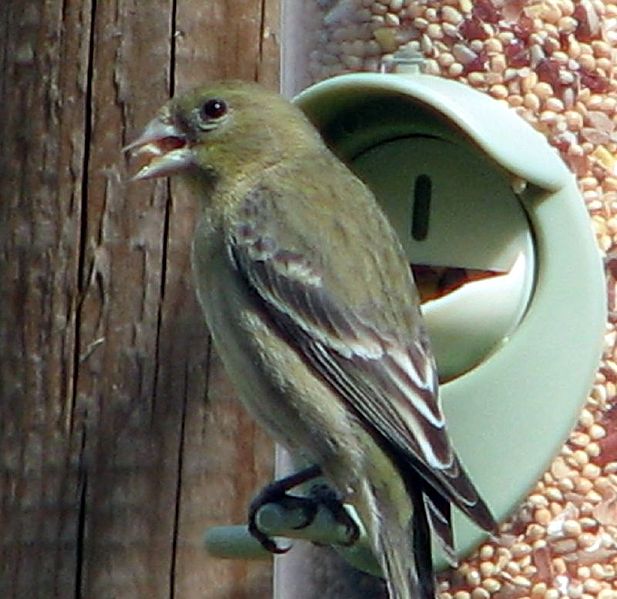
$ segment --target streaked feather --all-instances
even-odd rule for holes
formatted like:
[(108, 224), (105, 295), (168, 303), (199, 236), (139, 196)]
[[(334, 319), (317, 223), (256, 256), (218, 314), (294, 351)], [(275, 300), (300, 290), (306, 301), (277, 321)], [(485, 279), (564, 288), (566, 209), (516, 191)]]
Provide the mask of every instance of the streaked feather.
[[(449, 508), (450, 501), (483, 528), (493, 531), (495, 524), (488, 510), (465, 473), (449, 442), (444, 417), (437, 400), (437, 383), (434, 363), (418, 313), (416, 330), (385, 330), (371, 319), (371, 310), (355, 310), (334, 295), (326, 282), (334, 276), (327, 269), (327, 257), (307, 256), (293, 247), (287, 247), (277, 238), (276, 221), (281, 215), (270, 212), (272, 191), (261, 186), (252, 190), (245, 200), (248, 206), (229, 241), (229, 252), (234, 264), (261, 305), (319, 375), (329, 383), (338, 396), (398, 465), (402, 473), (422, 481), (428, 492), (429, 517), (447, 552), (452, 555), (452, 539)], [(390, 304), (385, 301), (374, 310), (385, 310)], [(413, 290), (413, 282), (409, 274), (410, 296)], [(401, 317), (392, 319), (404, 323), (409, 320)]]

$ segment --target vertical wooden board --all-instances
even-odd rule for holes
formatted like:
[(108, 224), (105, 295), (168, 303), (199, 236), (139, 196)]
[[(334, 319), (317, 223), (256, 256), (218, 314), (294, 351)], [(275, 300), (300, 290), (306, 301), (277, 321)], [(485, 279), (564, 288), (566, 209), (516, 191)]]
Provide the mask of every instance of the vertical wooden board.
[(1, 597), (73, 596), (77, 569), (80, 491), (79, 476), (79, 436), (70, 434), (70, 420), (75, 364), (75, 306), (77, 302), (83, 168), (86, 144), (81, 134), (85, 117), (87, 71), (80, 67), (88, 64), (91, 11), (90, 2), (51, 1), (41, 2), (2, 3), (0, 102), (3, 111), (0, 128), (3, 147), (0, 153), (0, 425), (0, 593)]
[(256, 78), (259, 83), (275, 91), (280, 91), (281, 47), (280, 43), (281, 37), (280, 33), (281, 19), (281, 0), (262, 0), (261, 5), (261, 34), (259, 50), (259, 58), (256, 71)]
[(73, 421), (85, 431), (82, 467), (84, 474), (82, 573), (80, 591), (84, 597), (168, 597), (170, 585), (183, 406), (172, 402), (157, 410), (156, 382), (158, 377), (160, 311), (164, 286), (169, 201), (166, 181), (149, 186), (132, 185), (121, 149), (128, 137), (168, 98), (171, 65), (173, 1), (158, 0), (145, 4), (132, 0), (97, 2), (94, 18), (90, 76), (90, 101), (86, 134), (89, 149), (85, 211), (82, 247), (81, 294), (78, 316), (79, 362)]
[[(80, 369), (76, 402), (89, 410), (88, 418), (113, 418), (112, 402), (119, 418), (125, 419), (136, 406), (148, 413), (152, 410), (152, 399), (156, 373), (156, 356), (158, 317), (163, 280), (168, 195), (166, 181), (159, 181), (153, 186), (139, 186), (129, 182), (130, 170), (122, 155), (122, 147), (126, 139), (125, 131), (135, 132), (143, 121), (143, 115), (151, 115), (169, 97), (170, 19), (171, 3), (166, 0), (149, 4), (147, 12), (136, 1), (99, 3), (95, 17), (91, 77), (91, 99), (87, 134), (89, 146), (83, 248), (82, 291), (79, 315), (80, 339)], [(150, 61), (152, 55), (164, 58), (155, 68)]]
[[(182, 458), (182, 483), (178, 506), (177, 552), (175, 570), (175, 595), (189, 599), (203, 597), (218, 599), (271, 596), (271, 562), (222, 561), (206, 556), (201, 545), (202, 534), (208, 526), (244, 522), (250, 498), (272, 477), (273, 447), (235, 400), (233, 388), (213, 350), (209, 363), (207, 395), (202, 398), (192, 393), (187, 396), (186, 420)], [(177, 92), (208, 81), (228, 78), (260, 81), (274, 88), (278, 85), (278, 3), (259, 0), (207, 3), (187, 0), (178, 3), (176, 21), (176, 46), (175, 87)], [(196, 206), (181, 185), (172, 184), (174, 209), (170, 222), (170, 240), (190, 237), (196, 218)], [(162, 331), (173, 313), (163, 310)], [(175, 252), (169, 251), (170, 265)], [(195, 306), (196, 319), (202, 317)]]
[(215, 2), (201, 2), (197, 0), (179, 0), (177, 6), (176, 29), (176, 93), (192, 86), (212, 80), (224, 79), (263, 80), (274, 87), (278, 86), (278, 61), (275, 57), (278, 52), (276, 45), (276, 32), (278, 28), (277, 4), (270, 0), (241, 0), (237, 2), (226, 0)]
[[(128, 165), (119, 150), (173, 92), (174, 75), (184, 86), (207, 77), (258, 78), (272, 87), (277, 82), (276, 2), (180, 2), (156, 0), (145, 5), (134, 0), (0, 3), (0, 98), (4, 112), (0, 127), (4, 147), (0, 157), (0, 454), (0, 589), (1, 597), (267, 597), (271, 590), (269, 564), (222, 563), (208, 559), (201, 547), (201, 533), (208, 524), (244, 520), (249, 497), (270, 476), (272, 447), (238, 406), (217, 358), (212, 359), (205, 326), (194, 296), (188, 251), (195, 221), (195, 206), (179, 192), (171, 200), (166, 181), (131, 186), (127, 181)], [(185, 33), (176, 32), (176, 21), (184, 24)]]

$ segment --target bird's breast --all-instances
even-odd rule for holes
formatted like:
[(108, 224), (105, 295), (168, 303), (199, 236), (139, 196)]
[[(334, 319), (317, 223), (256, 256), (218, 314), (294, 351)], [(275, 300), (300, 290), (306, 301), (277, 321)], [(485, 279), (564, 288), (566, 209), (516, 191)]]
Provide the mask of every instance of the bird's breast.
[(252, 415), (270, 434), (275, 440), (311, 462), (319, 463), (327, 469), (329, 464), (353, 478), (352, 473), (358, 465), (357, 423), (352, 419), (341, 401), (336, 398), (327, 383), (317, 376), (299, 352), (280, 334), (265, 307), (256, 301), (246, 282), (236, 270), (223, 245), (216, 246), (212, 239), (196, 239), (194, 245), (194, 268), (199, 298), (217, 351), (242, 403)]

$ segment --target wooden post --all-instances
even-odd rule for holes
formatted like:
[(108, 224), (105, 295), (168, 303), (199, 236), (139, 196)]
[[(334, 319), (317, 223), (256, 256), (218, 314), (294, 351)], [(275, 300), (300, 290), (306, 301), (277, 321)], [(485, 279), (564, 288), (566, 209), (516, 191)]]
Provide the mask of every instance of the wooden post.
[(278, 3), (274, 0), (154, 0), (150, 2), (79, 0), (0, 2), (1, 116), (0, 193), (0, 594), (3, 598), (46, 597), (129, 598), (264, 598), (271, 594), (270, 563), (215, 562), (201, 550), (201, 533), (208, 525), (244, 521), (250, 495), (271, 477), (272, 446), (232, 399), (232, 390), (211, 347), (194, 295), (188, 255), (196, 211), (191, 201), (164, 180), (135, 186), (126, 181), (130, 169), (120, 150), (170, 95), (197, 82), (221, 78), (257, 79), (275, 89), (278, 81)]

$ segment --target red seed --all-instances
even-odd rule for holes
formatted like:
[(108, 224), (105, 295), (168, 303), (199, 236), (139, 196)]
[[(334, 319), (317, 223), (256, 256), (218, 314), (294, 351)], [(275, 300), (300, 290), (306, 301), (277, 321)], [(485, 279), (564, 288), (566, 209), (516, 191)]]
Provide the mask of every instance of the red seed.
[(487, 32), (484, 28), (481, 21), (477, 17), (473, 17), (466, 19), (459, 25), (459, 33), (465, 40), (469, 41), (477, 39), (484, 40), (488, 38), (489, 36)]
[(603, 466), (612, 461), (617, 461), (617, 432), (614, 431), (598, 442), (600, 449), (600, 455), (593, 461), (599, 466)]
[(487, 70), (488, 56), (487, 52), (483, 50), (479, 53), (477, 57), (468, 63), (464, 65), (463, 74), (466, 75), (472, 72), (482, 72)]
[(489, 0), (475, 0), (472, 12), (472, 16), (484, 22), (495, 24), (499, 22), (500, 18), (500, 14), (494, 4)]
[(582, 3), (577, 4), (573, 13), (573, 17), (578, 21), (575, 31), (575, 36), (579, 41), (588, 42), (594, 39), (598, 39), (601, 33), (598, 16), (590, 3), (580, 2)]
[(551, 144), (561, 152), (566, 153), (572, 144), (572, 140), (568, 136), (562, 135), (556, 135), (550, 139)]
[(544, 546), (538, 548), (534, 548), (532, 554), (532, 560), (534, 565), (537, 569), (537, 576), (538, 580), (548, 582), (553, 580), (553, 570), (552, 566), (551, 553), (548, 547)]
[[(613, 256), (609, 255), (605, 261), (605, 264), (607, 271), (612, 278), (617, 281), (617, 256)], [(617, 403), (605, 414), (605, 418), (610, 415), (613, 410), (617, 409)]]
[(517, 39), (514, 40), (504, 48), (504, 53), (509, 65), (514, 68), (520, 68), (529, 65), (529, 51), (523, 41)]
[(560, 65), (557, 61), (546, 58), (541, 60), (536, 67), (536, 71), (539, 80), (550, 84), (554, 89), (560, 86), (559, 71), (560, 73)]
[(605, 77), (596, 72), (591, 71), (581, 67), (579, 71), (580, 81), (581, 85), (588, 88), (595, 93), (605, 93), (609, 91), (610, 87), (610, 81)]
[[(608, 431), (612, 433), (617, 433), (617, 403), (615, 403), (602, 415), (601, 424)], [(614, 257), (609, 260), (607, 265), (609, 270), (613, 276), (617, 278), (617, 271), (614, 271), (611, 269), (616, 268), (617, 270), (617, 264)]]
[(534, 29), (533, 19), (523, 14), (515, 24), (513, 25), (512, 30), (518, 40), (527, 41)]
[(560, 45), (562, 49), (562, 50), (566, 51), (569, 50), (571, 43), (571, 33), (567, 33), (563, 31), (558, 31)]
[(599, 372), (600, 370), (601, 375), (608, 381), (617, 384), (617, 372), (613, 369), (605, 366), (601, 366)]
[(617, 460), (617, 435), (611, 435), (607, 437), (600, 444), (601, 451), (600, 455), (596, 458), (594, 462), (599, 466), (604, 466), (609, 463), (613, 461)]

